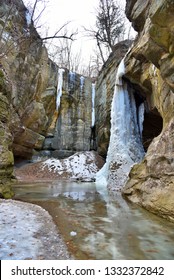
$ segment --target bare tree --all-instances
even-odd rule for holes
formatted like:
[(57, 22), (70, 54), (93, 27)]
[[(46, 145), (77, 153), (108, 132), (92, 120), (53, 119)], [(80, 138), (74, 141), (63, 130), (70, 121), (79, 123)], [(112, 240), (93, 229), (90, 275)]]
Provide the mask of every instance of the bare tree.
[(99, 4), (97, 9), (96, 10), (96, 21), (95, 28), (89, 29), (84, 28), (87, 33), (87, 36), (91, 37), (96, 40), (102, 61), (105, 62), (105, 57), (103, 47), (108, 50), (107, 51), (107, 56), (109, 55), (112, 50), (113, 52), (114, 45), (119, 41), (120, 35), (125, 33), (125, 17), (123, 12), (115, 0), (99, 0)]
[[(36, 29), (37, 29), (41, 28), (43, 24), (39, 22), (42, 18), (43, 14), (46, 9), (48, 5), (50, 0), (24, 0), (24, 2), (27, 8), (28, 12), (30, 16), (30, 20), (34, 25)], [(69, 34), (68, 33), (66, 28), (67, 26), (70, 22), (68, 22), (70, 21), (66, 22), (52, 34), (48, 36), (42, 36), (41, 39), (43, 41), (49, 40), (56, 39), (64, 38), (69, 40), (73, 40), (75, 35), (78, 33), (74, 32), (73, 32)]]
[(120, 8), (116, 2), (115, 0), (99, 0), (99, 6), (97, 10), (96, 25), (98, 32), (98, 40), (102, 43), (106, 45), (109, 49), (113, 50), (113, 48), (115, 44), (117, 39), (119, 38), (120, 34), (125, 32), (125, 30), (124, 26), (125, 22), (123, 18), (123, 14)]
[[(36, 40), (38, 39), (39, 42), (46, 42), (50, 40), (63, 38), (72, 41), (74, 40), (75, 32), (68, 33), (66, 27), (69, 23), (68, 21), (60, 27), (57, 31), (52, 34), (48, 36), (44, 36), (42, 37), (38, 35), (36, 31), (42, 25), (38, 24), (49, 2), (49, 0), (35, 0), (34, 2), (31, 0), (24, 0), (27, 7), (24, 11), (25, 12), (26, 24), (25, 22), (22, 30), (19, 26), (17, 18), (15, 21), (15, 17), (18, 17), (16, 12), (19, 4), (21, 5), (22, 1), (18, 3), (19, 2), (7, 0), (2, 0), (2, 4), (6, 8), (2, 9), (2, 14), (0, 14), (1, 18), (0, 31), (0, 59), (12, 51), (16, 46), (20, 46), (25, 45), (24, 42), (28, 41), (28, 46), (30, 43), (30, 36), (35, 34)], [(38, 9), (38, 5), (40, 6)]]
[(91, 55), (89, 59), (88, 64), (84, 65), (82, 64), (80, 68), (80, 73), (85, 76), (93, 78), (96, 78), (98, 76), (99, 72), (100, 71), (103, 64), (102, 59), (101, 61), (101, 57), (98, 51), (95, 49), (94, 51), (93, 49), (93, 54)]
[[(58, 40), (57, 39), (56, 44), (53, 44), (53, 41), (51, 44), (47, 44), (47, 48), (49, 53), (50, 58), (60, 66), (60, 67), (69, 69), (71, 71), (80, 73), (80, 66), (82, 62), (81, 49), (77, 51), (74, 51), (73, 44), (74, 44), (74, 40), (69, 40), (65, 37)], [(77, 30), (75, 33), (76, 34)]]
[(43, 17), (44, 17), (44, 13), (49, 5), (50, 0), (23, 0), (24, 3), (27, 9), (28, 17), (31, 23), (32, 22), (37, 30), (39, 28), (43, 25), (43, 20), (42, 23), (40, 22)]

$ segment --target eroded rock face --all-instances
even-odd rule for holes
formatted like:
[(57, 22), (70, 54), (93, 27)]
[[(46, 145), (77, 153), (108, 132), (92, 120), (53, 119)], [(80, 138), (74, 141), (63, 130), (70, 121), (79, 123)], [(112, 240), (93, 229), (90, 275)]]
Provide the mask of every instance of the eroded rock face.
[(16, 157), (30, 158), (32, 156), (34, 149), (41, 150), (45, 136), (55, 109), (55, 94), (57, 67), (55, 72), (53, 64), (48, 57), (47, 51), (35, 29), (32, 22), (28, 17), (26, 8), (21, 0), (15, 1), (2, 0), (0, 7), (0, 88), (0, 135), (1, 139), (0, 144), (0, 196), (7, 198), (11, 197), (12, 194), (8, 186), (13, 175), (13, 169), (14, 159), (13, 155)]
[[(14, 156), (18, 156), (26, 158), (31, 157), (34, 149), (41, 149), (49, 124), (48, 119), (51, 119), (55, 106), (55, 95), (54, 99), (56, 75), (54, 81), (50, 81), (50, 76), (52, 73), (52, 63), (48, 58), (47, 50), (43, 45), (42, 41), (35, 29), (32, 22), (29, 18), (28, 13), (22, 1), (18, 0), (19, 1), (2, 1), (0, 8), (1, 19), (0, 24), (1, 36), (0, 40), (1, 52), (0, 61), (1, 59), (1, 68), (4, 75), (2, 82), (2, 93), (7, 96), (10, 108), (9, 127), (12, 137), (12, 149)], [(47, 100), (47, 104), (42, 100), (45, 100), (46, 90), (51, 96), (53, 100)], [(9, 89), (5, 91), (3, 83)]]
[(49, 151), (51, 156), (59, 158), (63, 158), (69, 156), (77, 151), (89, 151), (90, 149), (91, 123), (92, 125), (92, 82), (89, 78), (80, 76), (79, 74), (69, 71), (65, 69), (63, 72), (62, 93), (60, 100), (60, 105), (57, 112), (55, 110), (53, 121), (49, 128), (47, 137), (44, 143), (44, 149)]
[(173, 11), (174, 13), (174, 6), (173, 1), (169, 0), (153, 1), (133, 0), (127, 2), (127, 14), (133, 25), (139, 34), (134, 45), (126, 59), (126, 78), (137, 87), (146, 101), (146, 109), (153, 113), (153, 110), (161, 116), (163, 120), (163, 127), (162, 131), (158, 137), (154, 138), (149, 147), (143, 162), (134, 166), (131, 171), (126, 185), (123, 191), (131, 201), (135, 202), (152, 211), (171, 220), (174, 220), (174, 171), (173, 167), (174, 155), (174, 75), (173, 67), (174, 55), (174, 42), (173, 38), (174, 22)]
[[(45, 142), (44, 149), (49, 149), (53, 152), (52, 156), (64, 157), (68, 156), (76, 151), (90, 150), (91, 118), (91, 108), (92, 104), (91, 89), (91, 81), (88, 79), (84, 79), (77, 75), (73, 83), (69, 80), (70, 72), (65, 69), (63, 81), (63, 93), (59, 110), (56, 110), (56, 97), (58, 74), (58, 66), (50, 60), (42, 41), (35, 28), (27, 10), (21, 0), (14, 1), (8, 0), (2, 0), (0, 6), (0, 106), (1, 110), (0, 115), (0, 149), (1, 153), (0, 160), (0, 180), (7, 183), (11, 179), (13, 170), (13, 157), (27, 158), (31, 158), (36, 151), (41, 151)], [(0, 189), (0, 193), (5, 192)]]
[(12, 144), (12, 136), (9, 129), (9, 104), (7, 99), (0, 91), (0, 155), (1, 153), (0, 160), (0, 197), (3, 198), (10, 198), (13, 194), (10, 187), (10, 182), (12, 177), (13, 169), (13, 162), (14, 164), (13, 154), (11, 150)]

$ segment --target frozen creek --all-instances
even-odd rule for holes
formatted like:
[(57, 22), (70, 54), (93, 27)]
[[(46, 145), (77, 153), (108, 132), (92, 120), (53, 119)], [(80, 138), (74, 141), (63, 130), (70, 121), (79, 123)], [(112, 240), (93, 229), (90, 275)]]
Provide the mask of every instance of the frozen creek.
[[(63, 238), (64, 242), (75, 259), (133, 259), (174, 259), (174, 237), (173, 232), (174, 228), (173, 224), (146, 211), (136, 206), (126, 202), (118, 192), (114, 197), (109, 195), (107, 189), (102, 185), (98, 185), (94, 183), (82, 183), (61, 181), (27, 183), (22, 182), (14, 186), (16, 194), (16, 199), (34, 203), (43, 207), (51, 214), (53, 220), (58, 227), (60, 233)], [(51, 230), (48, 233), (51, 239), (54, 235)], [(66, 259), (67, 255), (61, 255), (62, 259)], [(54, 248), (54, 251), (58, 251), (59, 246)], [(24, 226), (26, 218), (22, 225)]]

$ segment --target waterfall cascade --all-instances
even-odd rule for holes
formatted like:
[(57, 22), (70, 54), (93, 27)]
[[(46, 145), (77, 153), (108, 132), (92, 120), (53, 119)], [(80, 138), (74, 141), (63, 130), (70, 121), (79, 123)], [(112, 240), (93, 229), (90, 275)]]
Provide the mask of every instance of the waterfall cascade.
[(92, 122), (91, 126), (94, 127), (95, 123), (95, 83), (92, 83)]
[(57, 112), (60, 106), (60, 101), (62, 94), (63, 78), (64, 69), (61, 69), (61, 67), (58, 71), (58, 80), (57, 89), (56, 104), (56, 110)]
[(108, 185), (108, 187), (112, 189), (117, 190), (121, 189), (124, 185), (127, 179), (128, 174), (133, 164), (141, 160), (144, 155), (144, 151), (143, 146), (141, 140), (142, 126), (144, 113), (144, 106), (141, 104), (137, 115), (137, 110), (133, 93), (132, 92), (128, 92), (126, 83), (124, 82), (122, 78), (125, 72), (124, 58), (119, 65), (117, 71), (115, 87), (114, 94), (112, 102), (111, 115), (111, 130), (110, 141), (105, 165), (103, 167), (96, 175), (96, 181), (103, 184)]

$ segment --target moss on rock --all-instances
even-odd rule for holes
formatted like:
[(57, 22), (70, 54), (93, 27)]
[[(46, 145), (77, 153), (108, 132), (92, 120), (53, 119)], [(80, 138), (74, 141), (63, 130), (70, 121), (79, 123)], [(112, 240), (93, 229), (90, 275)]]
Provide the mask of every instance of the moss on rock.
[(12, 188), (10, 184), (6, 183), (4, 186), (4, 184), (0, 184), (0, 198), (9, 199), (13, 197), (14, 195), (13, 189)]

